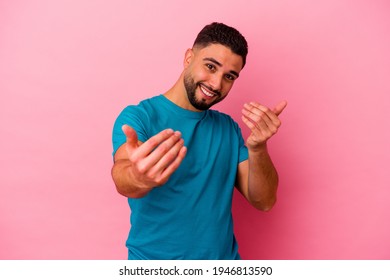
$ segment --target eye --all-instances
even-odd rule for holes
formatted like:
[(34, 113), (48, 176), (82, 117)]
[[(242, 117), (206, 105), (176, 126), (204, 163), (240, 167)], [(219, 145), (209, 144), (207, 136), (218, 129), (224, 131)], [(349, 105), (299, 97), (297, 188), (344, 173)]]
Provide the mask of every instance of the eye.
[(211, 71), (215, 71), (216, 69), (216, 67), (212, 64), (208, 63), (204, 65)]
[(236, 77), (230, 74), (226, 74), (225, 77), (226, 79), (230, 81), (234, 81)]

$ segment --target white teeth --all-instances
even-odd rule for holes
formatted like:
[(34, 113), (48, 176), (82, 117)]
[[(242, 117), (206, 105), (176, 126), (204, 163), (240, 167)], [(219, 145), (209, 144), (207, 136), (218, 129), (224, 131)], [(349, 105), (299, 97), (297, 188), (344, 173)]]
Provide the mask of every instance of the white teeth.
[(211, 93), (210, 93), (205, 89), (202, 87), (200, 87), (202, 91), (205, 95), (209, 97), (213, 97), (215, 95)]

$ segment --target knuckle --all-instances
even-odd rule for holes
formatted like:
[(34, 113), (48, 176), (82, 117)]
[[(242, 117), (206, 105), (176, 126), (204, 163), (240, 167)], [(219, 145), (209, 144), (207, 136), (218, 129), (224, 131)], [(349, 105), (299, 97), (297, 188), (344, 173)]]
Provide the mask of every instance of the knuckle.
[(249, 129), (254, 129), (255, 126), (252, 122), (248, 121), (246, 123)]
[(263, 112), (260, 112), (258, 116), (260, 118), (258, 119), (262, 119), (266, 117), (267, 116), (267, 112), (265, 111), (261, 111)]
[(154, 137), (151, 138), (147, 141), (149, 145), (153, 147), (158, 145), (158, 142), (156, 138)]
[(278, 129), (280, 127), (282, 123), (281, 123), (280, 119), (276, 119), (274, 122), (274, 123)]
[(261, 121), (263, 116), (261, 115), (254, 115), (253, 117), (253, 121), (258, 122), (260, 122)]
[(272, 136), (274, 134), (269, 133), (270, 134), (266, 134), (264, 137), (265, 141), (269, 140)]
[(158, 151), (165, 154), (166, 153), (168, 152), (170, 147), (168, 143), (162, 143), (164, 144), (160, 144), (158, 148)]
[(162, 177), (158, 177), (160, 178), (156, 178), (155, 183), (159, 186), (160, 186), (166, 183), (167, 179), (166, 179)]
[(272, 134), (273, 134), (277, 133), (278, 129), (277, 127), (271, 127), (270, 130)]
[(144, 175), (146, 175), (149, 170), (148, 163), (148, 162), (135, 156), (131, 156), (129, 159), (131, 166), (132, 169), (134, 170), (135, 174)]
[(137, 171), (141, 174), (146, 174), (147, 170), (147, 166), (145, 164), (141, 163), (140, 163), (138, 164), (137, 165)]
[(137, 157), (133, 154), (129, 156), (129, 161), (133, 164), (135, 164), (137, 161)]
[(167, 153), (166, 158), (166, 160), (170, 163), (175, 159), (176, 153), (175, 153), (171, 151), (172, 152)]

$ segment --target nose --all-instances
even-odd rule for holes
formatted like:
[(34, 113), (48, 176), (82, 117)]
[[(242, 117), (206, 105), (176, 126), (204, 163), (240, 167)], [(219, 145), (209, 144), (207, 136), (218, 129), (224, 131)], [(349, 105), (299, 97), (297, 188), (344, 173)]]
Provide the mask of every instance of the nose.
[(222, 77), (216, 74), (212, 75), (209, 81), (209, 83), (213, 90), (216, 91), (220, 92), (222, 87)]

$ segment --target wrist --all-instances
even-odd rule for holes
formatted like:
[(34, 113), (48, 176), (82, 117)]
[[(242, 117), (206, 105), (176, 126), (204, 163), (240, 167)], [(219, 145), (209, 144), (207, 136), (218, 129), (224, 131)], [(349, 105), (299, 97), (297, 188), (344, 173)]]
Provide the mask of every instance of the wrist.
[(247, 147), (250, 154), (261, 154), (268, 153), (267, 143), (266, 142), (261, 144), (250, 146)]

